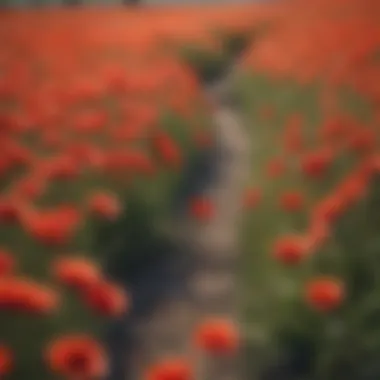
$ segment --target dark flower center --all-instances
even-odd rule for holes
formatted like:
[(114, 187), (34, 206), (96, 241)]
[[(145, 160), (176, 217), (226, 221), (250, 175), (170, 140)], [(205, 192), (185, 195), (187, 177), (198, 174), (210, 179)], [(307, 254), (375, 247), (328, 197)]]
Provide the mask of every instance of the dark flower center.
[(89, 359), (87, 355), (77, 352), (79, 353), (73, 353), (69, 356), (68, 361), (68, 366), (73, 372), (78, 373), (83, 373), (87, 372), (89, 365)]

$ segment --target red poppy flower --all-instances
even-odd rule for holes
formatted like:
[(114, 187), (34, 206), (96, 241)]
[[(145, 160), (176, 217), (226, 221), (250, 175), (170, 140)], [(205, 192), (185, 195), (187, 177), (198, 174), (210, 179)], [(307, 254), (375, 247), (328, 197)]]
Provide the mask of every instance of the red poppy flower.
[(345, 293), (344, 286), (342, 282), (338, 279), (326, 277), (322, 277), (311, 280), (306, 287), (306, 291), (305, 295), (307, 303), (313, 308), (317, 310), (326, 312), (332, 310), (336, 308), (342, 303)]
[(110, 136), (114, 142), (130, 142), (142, 140), (146, 137), (148, 132), (146, 126), (138, 124), (133, 124), (129, 123), (126, 125), (121, 125), (115, 128), (110, 132)]
[(332, 223), (336, 221), (343, 213), (346, 209), (347, 203), (344, 198), (338, 195), (332, 194), (317, 204), (314, 209), (313, 214), (314, 218), (323, 222), (328, 223)]
[(5, 376), (11, 372), (13, 365), (13, 356), (10, 349), (4, 345), (0, 344), (0, 375), (1, 377)]
[(116, 317), (124, 314), (128, 310), (130, 302), (129, 298), (125, 291), (120, 287), (116, 285), (109, 282), (104, 281), (100, 281), (95, 283), (90, 287), (83, 293), (85, 302), (96, 312), (102, 315), (113, 317)]
[(4, 249), (0, 248), (0, 277), (5, 275), (9, 275), (13, 272), (15, 265), (15, 261), (14, 257), (11, 253), (11, 252)]
[(368, 188), (366, 181), (361, 177), (355, 176), (351, 176), (341, 183), (337, 190), (337, 192), (344, 200), (347, 204), (350, 204), (357, 201), (365, 196)]
[(77, 162), (94, 169), (98, 169), (99, 170), (104, 168), (105, 163), (105, 159), (104, 155), (100, 149), (94, 146), (87, 144), (80, 143), (76, 144), (72, 144), (66, 148), (69, 155), (73, 157)]
[(8, 224), (12, 224), (18, 221), (19, 219), (19, 213), (20, 209), (16, 198), (12, 197), (0, 197), (0, 225), (1, 223)]
[(121, 94), (125, 93), (128, 90), (129, 86), (128, 77), (126, 76), (126, 72), (122, 69), (117, 67), (113, 67), (111, 68), (107, 68), (105, 72), (106, 81), (107, 83), (107, 87), (112, 93)]
[(205, 321), (198, 326), (195, 332), (195, 344), (201, 349), (212, 354), (231, 354), (235, 353), (239, 345), (239, 334), (235, 324), (228, 320), (215, 318), (216, 319), (210, 319)]
[(119, 201), (115, 195), (108, 193), (99, 191), (91, 195), (88, 204), (89, 209), (91, 213), (97, 217), (104, 218), (110, 220), (114, 220), (121, 214), (122, 207)]
[(36, 176), (30, 176), (24, 178), (20, 181), (16, 183), (15, 187), (13, 189), (14, 192), (21, 197), (32, 200), (42, 195), (45, 190), (46, 186), (46, 182), (42, 180)]
[(189, 204), (190, 212), (193, 217), (200, 221), (208, 221), (212, 219), (215, 215), (215, 210), (214, 205), (210, 199), (203, 197), (199, 197), (191, 200)]
[(330, 229), (327, 223), (322, 220), (316, 219), (312, 221), (307, 234), (307, 240), (309, 244), (310, 250), (314, 250), (324, 244), (329, 237), (330, 235)]
[(276, 259), (281, 262), (285, 264), (296, 264), (303, 260), (309, 253), (306, 240), (304, 237), (296, 235), (290, 235), (282, 237), (275, 241), (273, 250), (273, 254)]
[(107, 115), (105, 112), (93, 110), (88, 110), (76, 115), (74, 122), (74, 127), (76, 131), (83, 133), (96, 133), (100, 131), (107, 121)]
[(9, 309), (22, 312), (44, 314), (50, 313), (56, 310), (58, 306), (59, 298), (55, 291), (44, 286), (27, 279), (14, 277), (4, 277), (0, 279), (0, 309)]
[(171, 166), (178, 168), (182, 162), (182, 157), (181, 152), (178, 146), (172, 138), (167, 134), (163, 132), (156, 132), (156, 133), (153, 139), (153, 142), (155, 149), (162, 160), (166, 165)]
[(73, 237), (77, 229), (81, 219), (79, 212), (74, 207), (66, 206), (60, 206), (54, 209), (39, 211), (30, 211), (25, 213), (23, 219), (24, 229), (33, 237), (37, 240), (46, 245), (53, 246), (58, 246), (67, 244)]
[(323, 151), (312, 152), (307, 154), (302, 158), (301, 165), (301, 169), (304, 174), (310, 177), (315, 178), (320, 178), (325, 174), (329, 167), (331, 163), (332, 159), (331, 154), (327, 151), (321, 150)]
[(349, 147), (354, 151), (358, 153), (365, 153), (370, 151), (373, 150), (376, 145), (376, 139), (377, 141), (376, 135), (374, 131), (369, 129), (360, 129), (353, 133), (352, 135), (349, 142)]
[(280, 205), (283, 210), (290, 212), (294, 212), (299, 210), (303, 207), (304, 203), (304, 198), (302, 194), (300, 192), (296, 191), (288, 191), (284, 193), (283, 193), (280, 198)]
[(370, 161), (372, 167), (372, 171), (377, 174), (380, 173), (380, 154), (373, 154), (375, 155), (371, 156)]
[(179, 358), (168, 358), (156, 364), (147, 370), (146, 374), (144, 377), (145, 380), (190, 380), (194, 379), (193, 372), (192, 368), (186, 360)]
[(47, 178), (57, 180), (72, 180), (77, 178), (80, 174), (80, 166), (74, 158), (67, 155), (63, 155), (58, 157), (57, 157), (48, 162), (46, 166), (46, 174)]
[(325, 142), (329, 142), (334, 141), (338, 139), (342, 139), (347, 133), (349, 129), (349, 125), (342, 118), (334, 117), (336, 118), (326, 120), (324, 124), (320, 127), (320, 133), (321, 139)]
[(83, 335), (69, 335), (58, 338), (49, 345), (46, 352), (46, 359), (49, 366), (52, 371), (69, 379), (99, 379), (106, 375), (108, 370), (108, 364), (105, 351), (99, 343), (90, 337)]
[(26, 147), (19, 145), (15, 143), (10, 144), (12, 145), (7, 146), (5, 152), (7, 156), (10, 161), (15, 166), (28, 166), (32, 158), (32, 154)]
[(120, 172), (125, 176), (126, 171), (131, 172), (137, 174), (142, 174), (152, 176), (155, 172), (155, 166), (153, 162), (150, 158), (146, 153), (136, 149), (128, 149), (127, 151), (123, 150), (108, 152), (105, 158), (105, 170), (112, 172)]
[(87, 289), (92, 286), (96, 283), (100, 281), (101, 277), (100, 271), (97, 265), (90, 261), (84, 258), (72, 257), (63, 257), (55, 260), (52, 265), (52, 270), (54, 275), (59, 281), (68, 286), (78, 289), (83, 290)]
[(52, 129), (50, 129), (45, 131), (40, 135), (41, 144), (42, 143), (44, 147), (51, 149), (57, 149), (63, 146), (64, 139), (63, 137), (58, 130)]

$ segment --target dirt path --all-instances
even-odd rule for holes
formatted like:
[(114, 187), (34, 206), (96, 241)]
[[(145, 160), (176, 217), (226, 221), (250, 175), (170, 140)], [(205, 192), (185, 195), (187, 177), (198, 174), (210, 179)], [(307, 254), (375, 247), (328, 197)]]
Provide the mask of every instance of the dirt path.
[[(188, 174), (188, 182), (185, 186), (188, 194), (182, 200), (182, 206), (186, 205), (188, 196), (206, 194), (216, 206), (217, 216), (205, 224), (195, 223), (187, 217), (183, 206), (178, 213), (177, 249), (163, 261), (152, 264), (130, 287), (134, 301), (134, 309), (127, 321), (121, 321), (121, 326), (115, 326), (113, 342), (120, 341), (120, 347), (114, 346), (114, 360), (120, 365), (115, 367), (111, 380), (129, 379), (134, 380), (143, 380), (142, 371), (152, 364), (168, 355), (186, 355), (197, 367), (199, 380), (239, 380), (237, 362), (207, 363), (192, 350), (190, 337), (194, 325), (207, 315), (219, 315), (238, 320), (237, 263), (239, 255), (237, 244), (237, 228), (239, 221), (241, 196), (248, 169), (248, 148), (243, 127), (236, 113), (228, 103), (228, 96), (229, 76), (214, 86), (205, 88), (206, 94), (217, 104), (213, 115), (216, 143), (196, 167), (191, 169)], [(124, 358), (127, 350), (127, 362)], [(125, 364), (128, 370), (125, 375)]]

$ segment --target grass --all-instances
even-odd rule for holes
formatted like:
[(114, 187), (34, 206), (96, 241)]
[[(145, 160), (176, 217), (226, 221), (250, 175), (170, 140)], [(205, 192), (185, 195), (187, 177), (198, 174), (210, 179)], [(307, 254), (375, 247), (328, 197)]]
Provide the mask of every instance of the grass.
[[(330, 318), (316, 315), (305, 308), (302, 301), (304, 284), (309, 278), (319, 274), (333, 274), (345, 276), (347, 268), (360, 264), (347, 254), (374, 237), (367, 234), (371, 225), (366, 201), (353, 208), (336, 227), (333, 240), (319, 250), (316, 258), (294, 267), (287, 267), (275, 261), (271, 255), (273, 244), (277, 236), (290, 233), (303, 233), (308, 225), (308, 214), (317, 202), (328, 194), (341, 179), (353, 169), (351, 164), (357, 160), (346, 154), (336, 161), (328, 176), (319, 181), (310, 180), (300, 174), (296, 157), (285, 154), (283, 147), (284, 127), (292, 114), (300, 114), (304, 119), (303, 132), (307, 149), (312, 149), (317, 146), (317, 132), (324, 121), (321, 116), (320, 99), (321, 84), (301, 86), (289, 80), (272, 80), (262, 74), (248, 75), (240, 86), (245, 111), (247, 132), (252, 143), (251, 180), (249, 184), (260, 189), (264, 198), (255, 209), (247, 212), (245, 226), (242, 238), (245, 249), (242, 271), (245, 287), (244, 313), (248, 331), (260, 331), (265, 339), (248, 338), (247, 350), (260, 358), (252, 365), (251, 372), (262, 376), (266, 372), (270, 379), (291, 379), (324, 380), (337, 378), (362, 379), (364, 375), (361, 359), (351, 357), (350, 345), (354, 344), (347, 331), (343, 333), (343, 338), (335, 343), (329, 331), (337, 323), (346, 326), (350, 305)], [(340, 94), (341, 110), (352, 117), (367, 123), (371, 116), (371, 108), (365, 100), (353, 92), (343, 88)], [(304, 209), (292, 214), (279, 210), (278, 200), (281, 193), (288, 189), (297, 189), (308, 198)], [(281, 157), (286, 164), (286, 172), (277, 179), (269, 179), (266, 170), (267, 164), (273, 157)], [(364, 292), (365, 286), (358, 278), (354, 288)], [(360, 261), (368, 276), (368, 262)], [(273, 111), (266, 115), (262, 112), (269, 107)], [(328, 352), (329, 358), (325, 358), (324, 351)], [(351, 272), (359, 276), (359, 270)], [(370, 354), (362, 354), (369, 360)], [(351, 277), (346, 281), (354, 281)], [(374, 291), (372, 283), (370, 291)]]

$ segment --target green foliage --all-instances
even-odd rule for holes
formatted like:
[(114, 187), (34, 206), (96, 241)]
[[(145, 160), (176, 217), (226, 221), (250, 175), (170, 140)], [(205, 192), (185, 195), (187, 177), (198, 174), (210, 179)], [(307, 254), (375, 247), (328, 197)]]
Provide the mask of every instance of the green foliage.
[(216, 33), (217, 37), (219, 37), (221, 41), (222, 49), (228, 56), (232, 58), (237, 57), (243, 53), (247, 47), (251, 45), (256, 34), (256, 28), (253, 28), (249, 30), (245, 30), (227, 31), (229, 30), (221, 31)]
[[(92, 262), (99, 263), (107, 279), (122, 284), (127, 284), (132, 275), (136, 276), (141, 271), (163, 259), (172, 252), (172, 242), (165, 229), (170, 221), (174, 195), (178, 188), (184, 172), (181, 167), (177, 169), (162, 164), (156, 157), (157, 153), (149, 138), (135, 145), (152, 160), (157, 170), (151, 176), (136, 172), (132, 169), (114, 177), (110, 173), (86, 171), (78, 178), (60, 181), (51, 181), (46, 194), (36, 202), (37, 207), (53, 208), (66, 202), (75, 207), (84, 214), (84, 220), (73, 240), (66, 245), (57, 247), (48, 247), (38, 242), (18, 224), (1, 224), (0, 235), (0, 246), (11, 250), (17, 264), (17, 276), (29, 278), (58, 292), (61, 302), (57, 310), (47, 316), (24, 314), (2, 310), (0, 314), (0, 344), (4, 344), (14, 352), (15, 367), (6, 380), (23, 379), (61, 379), (50, 371), (45, 360), (45, 349), (54, 338), (62, 335), (74, 333), (87, 334), (95, 339), (102, 341), (113, 318), (100, 317), (86, 305), (77, 293), (59, 282), (53, 273), (51, 265), (58, 256), (85, 256)], [(193, 134), (192, 123), (174, 112), (164, 111), (156, 127), (169, 135), (180, 150), (184, 166), (197, 155)], [(110, 191), (121, 201), (123, 210), (119, 218), (113, 221), (98, 219), (87, 215), (87, 206), (88, 196), (98, 189)], [(1, 189), (5, 191), (14, 177), (5, 179)], [(26, 145), (38, 150), (31, 142), (27, 140)], [(24, 173), (12, 173), (16, 179)], [(122, 181), (129, 177), (133, 178), (130, 183)]]
[(231, 62), (231, 58), (224, 51), (211, 49), (204, 47), (189, 44), (181, 47), (179, 50), (179, 55), (187, 65), (189, 65), (201, 81), (207, 83), (220, 79), (226, 71)]
[(179, 51), (179, 55), (184, 61), (188, 65), (193, 69), (202, 82), (207, 83), (220, 79), (227, 73), (229, 68), (233, 65), (235, 61), (252, 42), (256, 29), (232, 31), (228, 30), (219, 30), (213, 33), (215, 39), (219, 44), (219, 48), (211, 48), (188, 43), (180, 47)]
[[(245, 110), (246, 121), (252, 141), (255, 145), (252, 157), (252, 184), (261, 190), (263, 198), (260, 204), (246, 215), (246, 222), (242, 237), (246, 249), (242, 268), (245, 285), (245, 311), (247, 331), (253, 328), (266, 334), (266, 342), (256, 343), (254, 338), (249, 344), (259, 352), (251, 376), (267, 380), (334, 380), (338, 379), (361, 380), (374, 380), (380, 377), (380, 369), (375, 359), (380, 356), (380, 316), (378, 302), (380, 291), (379, 253), (380, 243), (378, 236), (380, 183), (378, 177), (373, 179), (368, 196), (349, 209), (334, 226), (330, 240), (302, 264), (288, 267), (276, 261), (272, 255), (273, 243), (279, 235), (289, 233), (303, 233), (307, 230), (310, 212), (319, 200), (328, 195), (337, 183), (353, 170), (353, 165), (360, 160), (346, 152), (337, 158), (328, 175), (319, 180), (311, 180), (300, 175), (296, 158), (288, 159), (283, 150), (283, 134), (286, 123), (291, 115), (300, 114), (305, 120), (303, 131), (307, 150), (318, 146), (316, 135), (318, 126), (323, 122), (318, 103), (319, 85), (301, 86), (289, 81), (276, 82), (265, 77), (257, 75), (245, 77), (239, 88)], [(322, 274), (339, 276), (346, 284), (347, 298), (338, 310), (325, 314), (312, 310), (303, 300), (306, 280)], [(364, 122), (369, 120), (371, 109), (365, 101), (353, 93), (346, 90), (341, 94), (341, 108), (347, 114)], [(285, 189), (297, 189), (308, 198), (304, 209), (296, 213), (286, 213), (277, 206), (279, 197)], [(287, 166), (286, 173), (277, 179), (268, 179), (265, 167), (272, 157), (282, 157)], [(269, 105), (274, 111), (273, 115), (265, 118), (260, 111)]]

